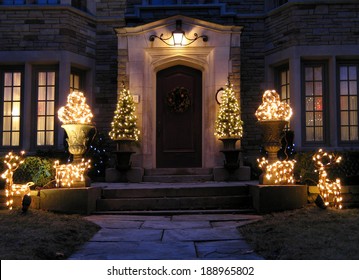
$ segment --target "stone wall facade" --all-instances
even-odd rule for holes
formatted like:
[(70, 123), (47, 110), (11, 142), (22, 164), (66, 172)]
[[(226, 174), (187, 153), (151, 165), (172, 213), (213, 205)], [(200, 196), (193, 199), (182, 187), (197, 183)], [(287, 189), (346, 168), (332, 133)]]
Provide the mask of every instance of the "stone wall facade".
[[(261, 132), (254, 114), (260, 103), (263, 91), (274, 86), (273, 74), (276, 66), (286, 63), (294, 67), (293, 76), (293, 94), (300, 95), (300, 62), (304, 59), (326, 59), (330, 62), (340, 58), (359, 60), (359, 51), (354, 48), (359, 45), (359, 2), (354, 0), (338, 1), (291, 1), (269, 11), (265, 1), (255, 0), (232, 1), (228, 0), (208, 1), (186, 1), (186, 5), (148, 6), (141, 0), (97, 0), (91, 3), (91, 11), (82, 11), (68, 5), (32, 5), (0, 6), (0, 65), (34, 65), (38, 63), (58, 63), (69, 70), (73, 65), (87, 71), (89, 82), (87, 89), (94, 112), (97, 129), (107, 137), (116, 104), (117, 94), (122, 83), (130, 84), (127, 67), (128, 55), (127, 50), (119, 49), (119, 38), (115, 30), (124, 27), (136, 27), (178, 15), (223, 25), (231, 25), (243, 27), (240, 39), (240, 47), (232, 47), (230, 56), (231, 60), (230, 78), (240, 99), (244, 124), (244, 136), (241, 142), (241, 146), (249, 157), (255, 157), (258, 153), (261, 140)], [(60, 102), (64, 101), (67, 85), (62, 86)], [(58, 58), (52, 60), (52, 53), (58, 53)], [(9, 52), (17, 55), (13, 59), (8, 56)], [(297, 139), (301, 149), (300, 134)], [(300, 122), (300, 113), (295, 122)], [(65, 55), (67, 60), (61, 59), (61, 55)], [(336, 147), (335, 140), (330, 146)], [(29, 52), (34, 53), (30, 58)]]
[(61, 51), (63, 50), (94, 58), (96, 54), (96, 22), (94, 18), (79, 10), (72, 8), (59, 6), (53, 7), (41, 7), (35, 6), (27, 7), (10, 6), (0, 7), (1, 11), (0, 16), (0, 38), (1, 42), (0, 47), (0, 51), (45, 51), (52, 50)]

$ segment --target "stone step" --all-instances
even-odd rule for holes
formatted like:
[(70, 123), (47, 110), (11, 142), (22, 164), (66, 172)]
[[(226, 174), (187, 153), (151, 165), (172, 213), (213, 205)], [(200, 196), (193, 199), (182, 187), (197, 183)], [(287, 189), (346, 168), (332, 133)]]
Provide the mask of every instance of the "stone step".
[(156, 175), (146, 176), (147, 175), (143, 176), (143, 181), (146, 182), (156, 182), (169, 183), (184, 182), (182, 183), (189, 182), (203, 182), (212, 181), (213, 179), (213, 175)]
[(143, 179), (144, 182), (162, 182), (167, 183), (184, 182), (182, 183), (191, 182), (200, 182), (213, 181), (213, 170), (210, 168), (156, 168), (154, 169), (145, 169)]
[(140, 210), (135, 211), (137, 210), (127, 211), (126, 210), (120, 211), (98, 211), (91, 213), (94, 215), (150, 215), (181, 215), (204, 214), (208, 214), (206, 215), (213, 214), (256, 214), (256, 212), (251, 208), (244, 208), (242, 209), (207, 209), (185, 210), (146, 210), (148, 211)]
[(248, 195), (249, 191), (249, 187), (245, 185), (238, 186), (234, 185), (215, 185), (195, 186), (194, 184), (188, 185), (184, 184), (180, 185), (174, 185), (158, 184), (160, 185), (155, 185), (149, 188), (148, 187), (126, 188), (108, 188), (103, 189), (102, 194), (102, 198), (149, 198), (172, 197), (198, 197), (221, 196)]
[(249, 186), (246, 184), (240, 184), (237, 182), (223, 182), (221, 183), (207, 182), (205, 183), (151, 183), (129, 184), (114, 184), (106, 186), (102, 189), (101, 199), (97, 199), (97, 204), (96, 211), (104, 212), (109, 211), (178, 211), (189, 210), (193, 211), (204, 210), (215, 210), (248, 209), (252, 209), (252, 198), (249, 194)]
[(251, 197), (248, 195), (242, 195), (240, 196), (219, 196), (197, 197), (175, 197), (141, 198), (125, 198), (103, 199), (97, 200), (97, 211), (107, 211), (130, 210), (128, 211), (137, 210), (179, 210), (210, 209), (230, 209), (251, 208)]
[(202, 182), (213, 181), (213, 172), (212, 168), (155, 168), (151, 169), (145, 169), (143, 180), (145, 182), (175, 183), (178, 182), (180, 183), (197, 182)]
[(145, 169), (144, 171), (144, 175), (146, 176), (150, 176), (171, 175), (212, 175), (213, 171), (212, 168), (157, 168), (153, 169)]

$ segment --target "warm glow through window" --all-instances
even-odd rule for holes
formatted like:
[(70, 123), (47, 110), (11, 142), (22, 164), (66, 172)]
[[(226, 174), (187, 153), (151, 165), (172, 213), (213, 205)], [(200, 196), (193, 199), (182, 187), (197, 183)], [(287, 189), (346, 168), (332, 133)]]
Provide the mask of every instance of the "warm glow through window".
[(310, 65), (304, 67), (304, 81), (305, 111), (305, 137), (306, 141), (311, 142), (324, 142), (324, 90), (324, 76), (323, 72), (324, 70), (322, 65), (308, 66)]
[(339, 79), (340, 109), (340, 141), (358, 141), (358, 69), (358, 65), (342, 65), (339, 69)]
[(20, 146), (20, 128), (21, 106), (21, 88), (22, 84), (21, 77), (21, 72), (14, 72), (11, 71), (3, 73), (3, 90), (2, 121), (2, 146)]
[(54, 145), (54, 136), (55, 108), (55, 89), (56, 73), (53, 71), (46, 72), (38, 72), (38, 84), (37, 91), (38, 89), (37, 101), (37, 145), (39, 146), (50, 145)]

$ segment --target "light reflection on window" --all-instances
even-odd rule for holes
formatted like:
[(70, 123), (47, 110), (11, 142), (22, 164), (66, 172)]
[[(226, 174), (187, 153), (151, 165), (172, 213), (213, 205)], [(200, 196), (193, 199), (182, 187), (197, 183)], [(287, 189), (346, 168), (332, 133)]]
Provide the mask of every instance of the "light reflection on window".
[(10, 71), (6, 71), (3, 75), (4, 81), (3, 88), (2, 129), (2, 146), (18, 146), (20, 145), (21, 109), (21, 72)]

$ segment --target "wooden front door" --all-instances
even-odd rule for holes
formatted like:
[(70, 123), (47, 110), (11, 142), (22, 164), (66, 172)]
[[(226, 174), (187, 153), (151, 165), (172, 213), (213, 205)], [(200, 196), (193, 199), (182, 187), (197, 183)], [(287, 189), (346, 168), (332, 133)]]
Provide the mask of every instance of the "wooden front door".
[(162, 70), (157, 73), (157, 97), (156, 125), (157, 133), (156, 150), (157, 168), (202, 167), (202, 72), (189, 67), (179, 65)]

